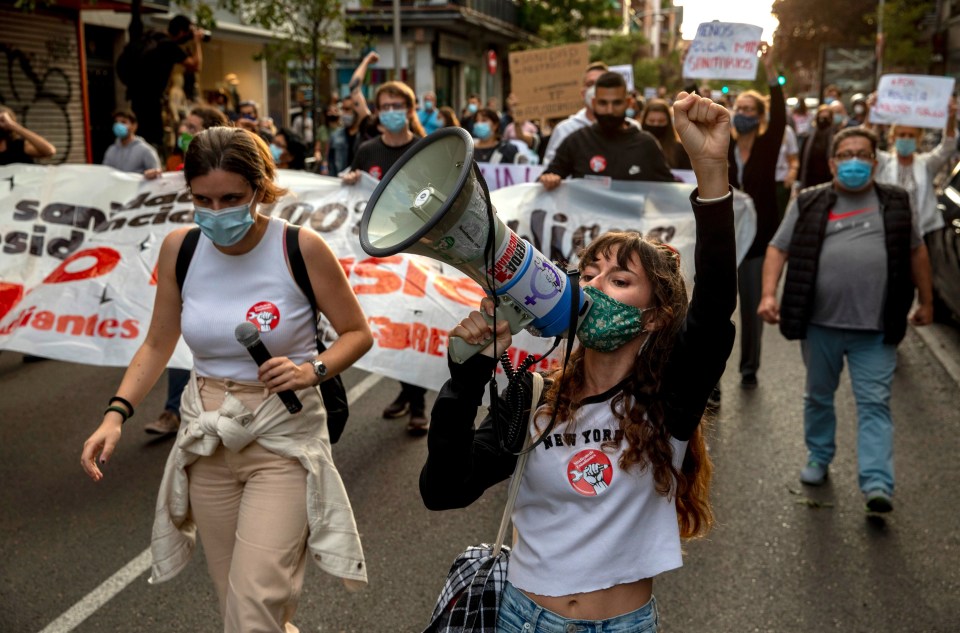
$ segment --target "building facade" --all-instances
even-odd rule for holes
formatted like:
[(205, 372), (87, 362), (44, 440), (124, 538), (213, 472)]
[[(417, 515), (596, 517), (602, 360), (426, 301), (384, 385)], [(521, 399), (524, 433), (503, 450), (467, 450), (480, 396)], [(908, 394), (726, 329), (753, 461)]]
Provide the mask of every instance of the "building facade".
[[(471, 93), (479, 95), (483, 103), (494, 96), (502, 107), (509, 76), (507, 58), (511, 43), (529, 40), (530, 35), (519, 27), (516, 4), (508, 0), (401, 0), (401, 21), (400, 74), (396, 75), (393, 34), (392, 0), (375, 0), (362, 5), (358, 2), (348, 4), (347, 15), (353, 29), (371, 37), (373, 47), (381, 57), (379, 63), (371, 69), (370, 82), (364, 87), (370, 95), (379, 84), (396, 78), (406, 82), (420, 95), (427, 91), (435, 91), (439, 105), (451, 105), (458, 113)], [(347, 83), (361, 59), (355, 57), (338, 59), (335, 81), (338, 94), (347, 95)]]

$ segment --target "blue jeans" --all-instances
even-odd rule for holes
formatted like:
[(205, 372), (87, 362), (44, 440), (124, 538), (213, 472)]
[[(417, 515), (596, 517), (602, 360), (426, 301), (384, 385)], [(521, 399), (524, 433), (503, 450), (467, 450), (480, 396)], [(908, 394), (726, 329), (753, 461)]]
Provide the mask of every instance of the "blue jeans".
[(656, 599), (652, 597), (646, 605), (632, 612), (603, 620), (578, 620), (565, 618), (538, 605), (508, 582), (502, 591), (497, 623), (497, 633), (656, 633), (659, 621)]
[(168, 371), (168, 397), (165, 406), (165, 410), (172, 412), (179, 416), (182, 394), (190, 378), (190, 370), (171, 368)]
[(835, 441), (836, 419), (834, 399), (846, 355), (857, 408), (859, 484), (864, 493), (878, 488), (892, 495), (894, 488), (893, 452), (893, 424), (890, 408), (891, 385), (896, 364), (896, 345), (883, 344), (883, 334), (879, 332), (842, 329), (809, 325), (801, 349), (807, 372), (804, 400), (804, 430), (809, 459), (825, 465), (831, 463), (836, 451)]

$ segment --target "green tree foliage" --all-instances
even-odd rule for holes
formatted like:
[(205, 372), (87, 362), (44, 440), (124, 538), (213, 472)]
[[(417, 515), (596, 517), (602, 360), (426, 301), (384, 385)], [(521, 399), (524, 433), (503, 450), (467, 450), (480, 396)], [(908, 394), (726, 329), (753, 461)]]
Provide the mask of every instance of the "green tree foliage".
[(615, 35), (608, 38), (598, 45), (591, 47), (590, 61), (603, 61), (609, 65), (629, 64), (633, 67), (635, 88), (642, 92), (644, 87), (657, 87), (664, 85), (673, 90), (679, 90), (682, 86), (680, 55), (678, 51), (672, 51), (668, 56), (658, 59), (650, 57), (649, 41), (641, 33), (632, 33), (625, 35)]
[(518, 5), (520, 27), (542, 39), (546, 46), (550, 46), (585, 41), (587, 28), (614, 29), (620, 24), (619, 6), (609, 0), (519, 0)]
[(936, 0), (887, 0), (884, 9), (884, 23), (885, 45), (883, 53), (883, 72), (927, 72), (932, 54), (931, 32), (923, 26), (924, 19), (936, 12)]
[[(775, 0), (771, 11), (780, 22), (775, 35), (775, 50), (779, 62), (790, 68), (801, 66), (809, 68), (818, 67), (820, 60), (821, 45), (848, 46), (861, 46), (866, 41), (871, 41), (876, 29), (875, 19), (877, 0), (845, 0), (841, 2), (834, 0)], [(904, 0), (909, 3), (917, 0)]]

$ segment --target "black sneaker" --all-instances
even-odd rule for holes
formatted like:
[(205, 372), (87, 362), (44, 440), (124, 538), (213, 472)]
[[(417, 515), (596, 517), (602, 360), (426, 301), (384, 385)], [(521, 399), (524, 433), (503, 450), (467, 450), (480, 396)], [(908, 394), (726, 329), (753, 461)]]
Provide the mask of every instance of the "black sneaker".
[(741, 388), (748, 390), (756, 389), (758, 386), (758, 382), (756, 374), (743, 374), (741, 380)]
[(867, 512), (878, 513), (887, 513), (893, 511), (893, 506), (891, 496), (885, 491), (881, 489), (876, 489), (865, 493), (866, 503), (866, 508)]
[(721, 403), (721, 391), (719, 383), (712, 391), (709, 397), (708, 396), (707, 406), (714, 409), (719, 407)]
[(429, 421), (426, 416), (423, 409), (421, 409), (412, 411), (406, 429), (408, 434), (412, 436), (419, 437), (426, 435), (429, 428)]
[(383, 410), (382, 415), (383, 418), (392, 419), (399, 418), (407, 414), (410, 410), (410, 405), (405, 396), (401, 393), (396, 399)]

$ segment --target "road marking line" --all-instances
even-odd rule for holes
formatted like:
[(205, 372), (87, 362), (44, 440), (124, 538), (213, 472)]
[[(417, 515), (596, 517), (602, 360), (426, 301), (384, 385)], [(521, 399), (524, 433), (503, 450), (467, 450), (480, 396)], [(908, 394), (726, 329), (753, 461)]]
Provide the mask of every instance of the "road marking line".
[[(40, 633), (69, 633), (151, 567), (152, 560), (149, 547), (134, 559), (75, 604), (55, 620), (46, 626)], [(383, 376), (371, 373), (347, 392), (348, 402), (353, 403), (382, 380)]]
[(383, 379), (382, 375), (371, 373), (360, 382), (349, 390), (347, 394), (347, 399), (349, 403), (353, 403), (374, 386)]
[(59, 617), (44, 628), (40, 633), (67, 633), (75, 628), (151, 567), (151, 557), (149, 548), (142, 552), (134, 559), (109, 578), (79, 601)]

